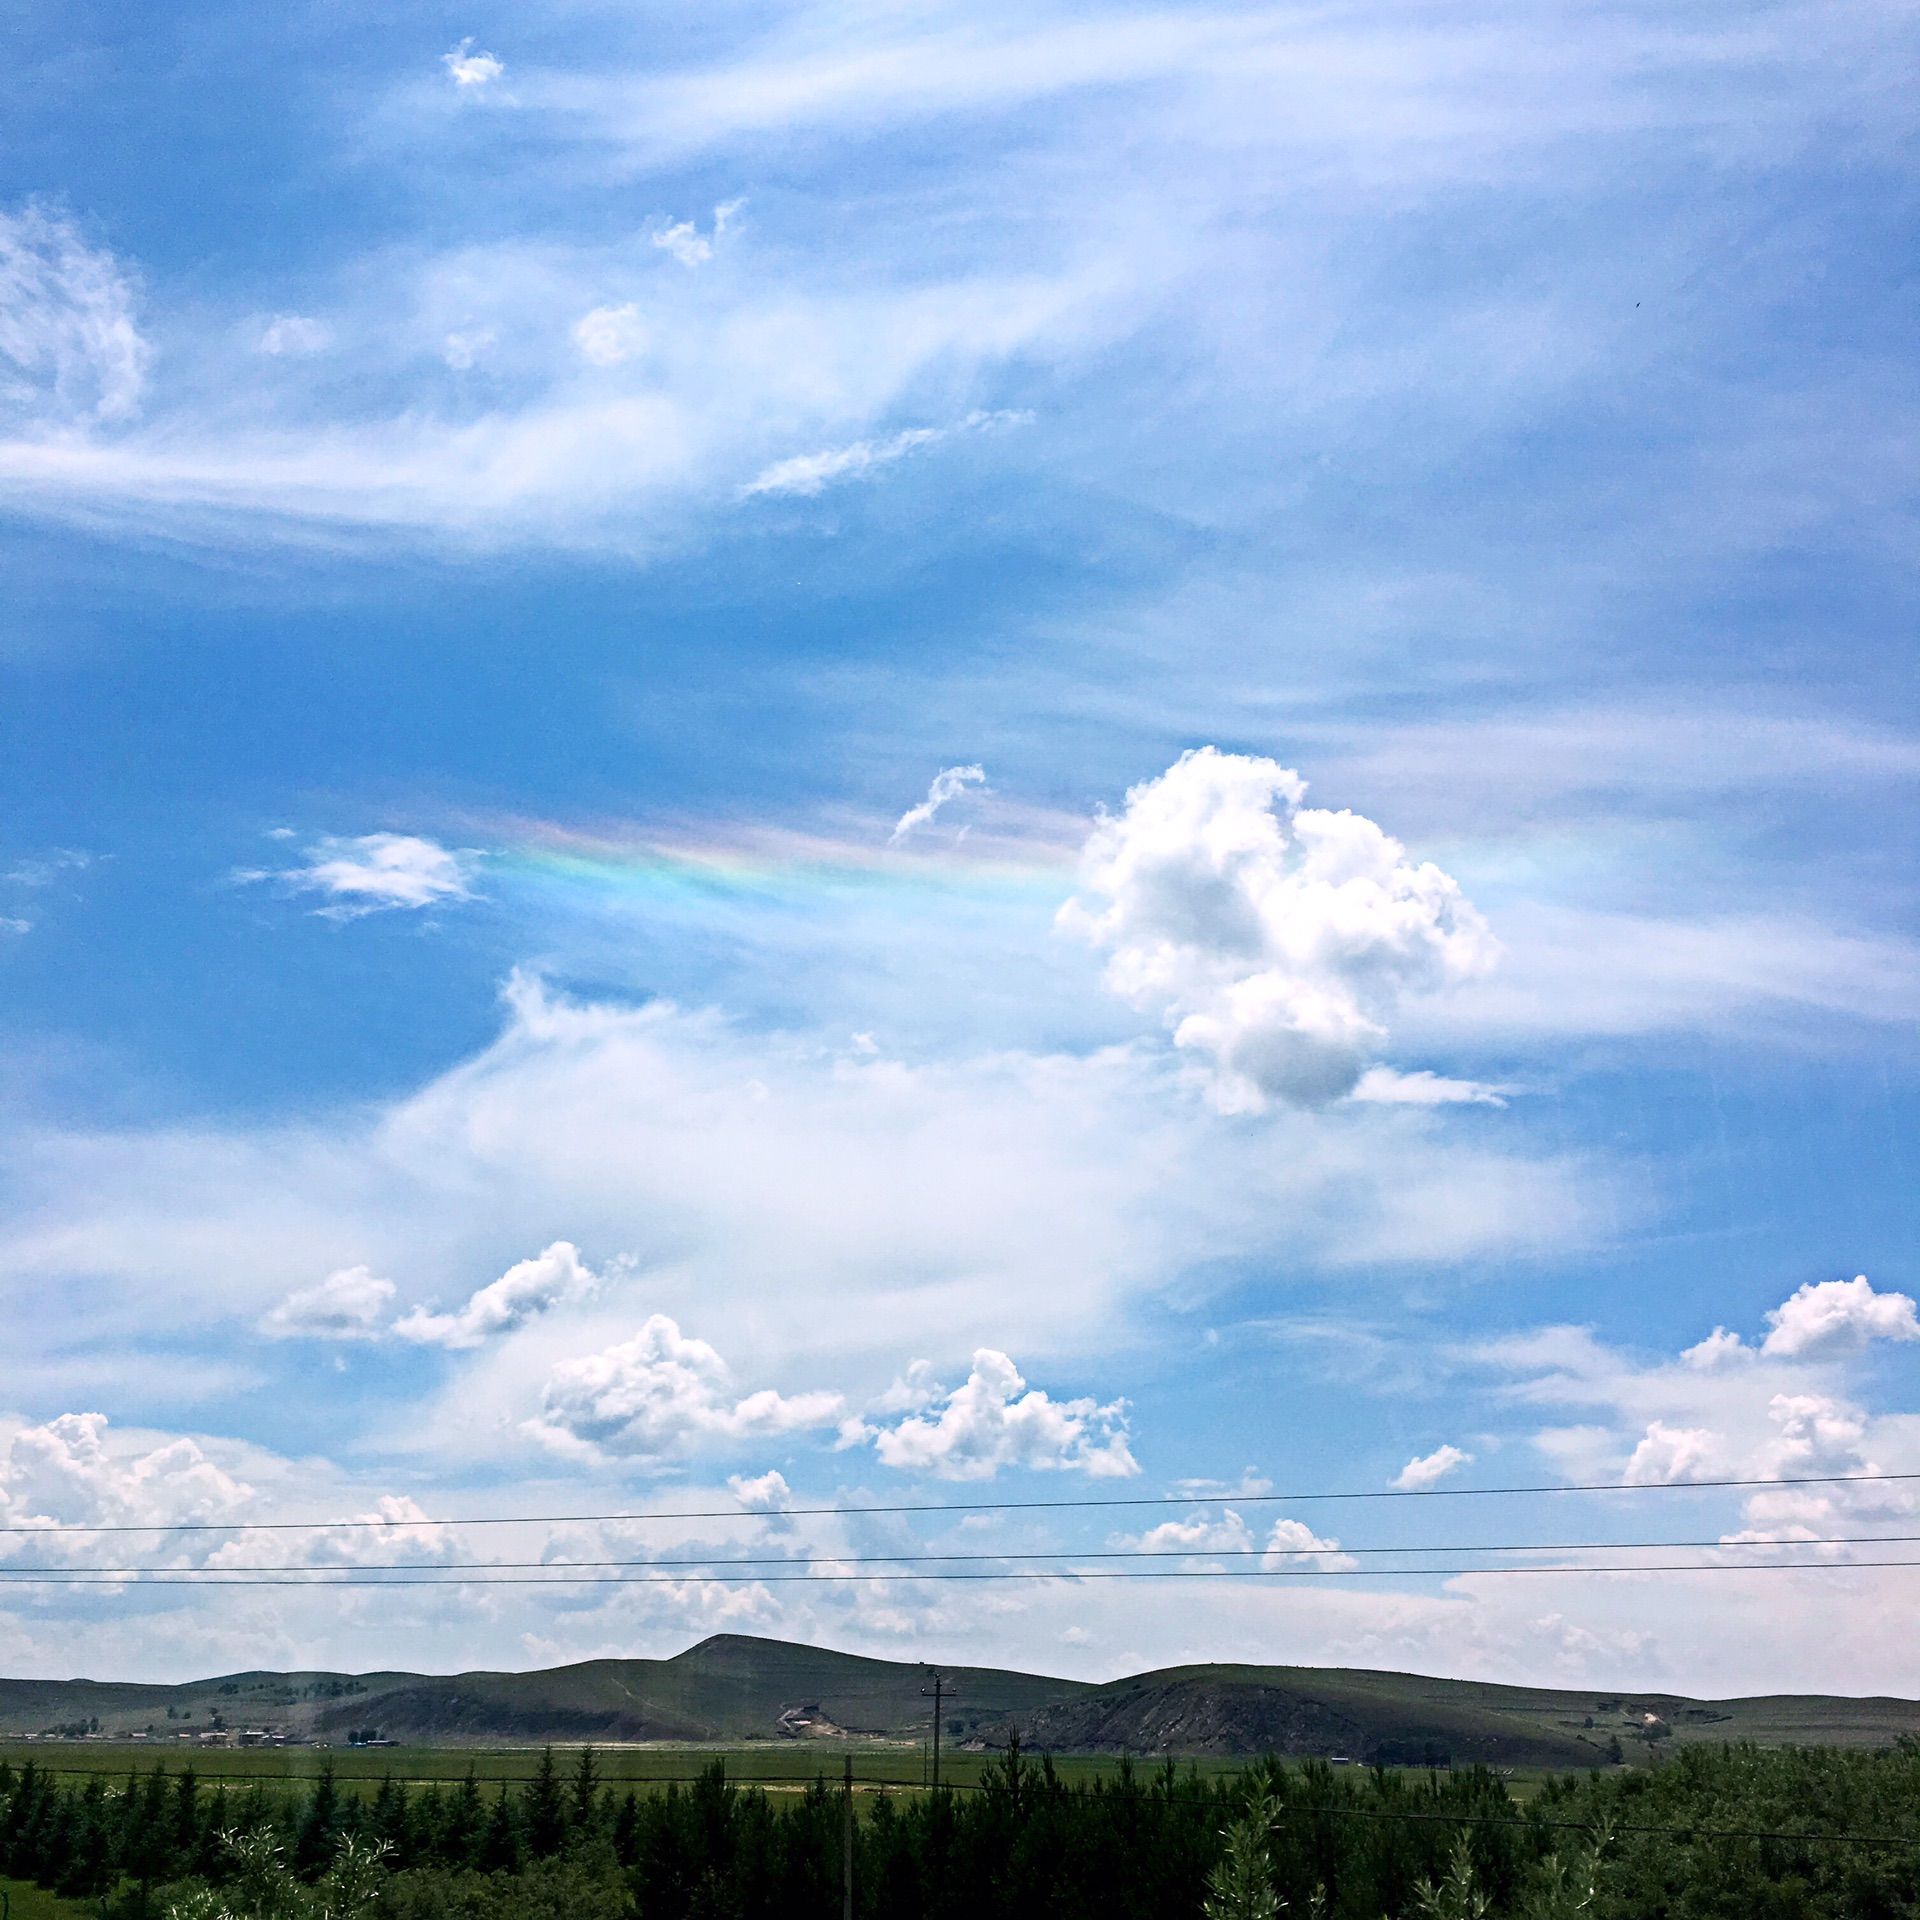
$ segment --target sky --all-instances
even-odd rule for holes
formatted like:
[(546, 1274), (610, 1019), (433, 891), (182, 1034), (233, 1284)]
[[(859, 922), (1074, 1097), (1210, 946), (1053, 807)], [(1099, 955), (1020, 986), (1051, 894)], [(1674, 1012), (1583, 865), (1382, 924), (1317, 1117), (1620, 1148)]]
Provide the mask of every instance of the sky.
[[(1736, 1489), (1697, 1482), (1920, 1472), (1914, 678), (1916, 11), (1910, 4), (898, 5), (151, 6), (26, 4), (0, 96), (0, 1290), (0, 1672), (174, 1678), (255, 1666), (509, 1666), (672, 1652), (714, 1630), (1097, 1677), (1201, 1658), (1377, 1666), (1580, 1687), (1920, 1692), (1911, 1568), (1920, 1479)], [(761, 1571), (530, 1591), (21, 1584), (32, 1567), (193, 1569), (745, 1556)], [(1139, 1547), (1206, 1579), (794, 1581), (870, 1553), (1080, 1554)], [(1689, 1573), (1451, 1573), (1419, 1547), (1530, 1547), (1475, 1566), (1540, 1567), (1588, 1541), (1695, 1541)], [(788, 1510), (1083, 1499), (1158, 1505), (860, 1514)]]

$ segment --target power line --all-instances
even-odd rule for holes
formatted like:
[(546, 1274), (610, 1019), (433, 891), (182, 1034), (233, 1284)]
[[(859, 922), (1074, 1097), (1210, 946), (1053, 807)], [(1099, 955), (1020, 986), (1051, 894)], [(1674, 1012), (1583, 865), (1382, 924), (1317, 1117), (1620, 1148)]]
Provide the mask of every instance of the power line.
[[(1673, 1492), (1920, 1481), (1920, 1471), (1874, 1472), (1821, 1475), (1719, 1478), (1644, 1484), (1613, 1482), (1493, 1486), (1197, 1493), (1044, 1499), (810, 1505), (777, 1509), (778, 1518), (1004, 1511), (1037, 1511), (1395, 1500)], [(431, 1527), (590, 1524), (637, 1524), (769, 1518), (770, 1511), (735, 1507), (723, 1509), (406, 1518), (358, 1517), (311, 1521), (213, 1521), (162, 1523), (13, 1523), (0, 1525), (0, 1535), (190, 1534)]]
[(777, 1553), (737, 1556), (650, 1557), (597, 1560), (410, 1561), (336, 1568), (294, 1563), (240, 1563), (195, 1567), (112, 1567), (0, 1566), (0, 1584), (41, 1576), (70, 1575), (77, 1580), (117, 1580), (142, 1575), (167, 1575), (179, 1578), (271, 1573), (317, 1577), (333, 1573), (546, 1571), (550, 1573), (641, 1568), (779, 1567), (806, 1564), (915, 1566), (925, 1564), (1259, 1558), (1310, 1558), (1333, 1553), (1364, 1558), (1400, 1554), (1502, 1554), (1564, 1552), (1704, 1550), (1754, 1552), (1847, 1546), (1920, 1543), (1920, 1534), (1850, 1536), (1812, 1536), (1778, 1540), (1709, 1538), (1624, 1541), (1555, 1541), (1520, 1543), (1274, 1546), (1078, 1549), (1002, 1552), (981, 1551), (878, 1554)]
[(749, 1580), (762, 1584), (845, 1584), (909, 1580), (932, 1582), (1267, 1580), (1402, 1577), (1499, 1577), (1533, 1575), (1832, 1573), (1867, 1569), (1920, 1568), (1920, 1559), (1733, 1563), (1717, 1562), (1537, 1565), (1533, 1566), (1251, 1567), (1125, 1570), (1064, 1567), (961, 1572), (776, 1572), (757, 1574), (708, 1573), (539, 1575), (459, 1573), (434, 1579), (411, 1574), (389, 1579), (377, 1571), (316, 1569), (290, 1577), (229, 1576), (217, 1569), (164, 1570), (128, 1576), (88, 1577), (73, 1573), (23, 1574), (8, 1583), (14, 1586), (115, 1587), (263, 1588), (418, 1587), (465, 1588), (479, 1586), (571, 1587), (640, 1585), (733, 1585)]

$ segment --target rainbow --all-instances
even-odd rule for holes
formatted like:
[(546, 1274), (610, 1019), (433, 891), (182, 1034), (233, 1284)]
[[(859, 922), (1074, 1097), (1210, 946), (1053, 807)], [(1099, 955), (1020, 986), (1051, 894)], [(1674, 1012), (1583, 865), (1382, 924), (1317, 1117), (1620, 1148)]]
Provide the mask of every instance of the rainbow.
[(590, 828), (550, 821), (518, 819), (493, 823), (483, 867), (490, 880), (510, 887), (594, 897), (660, 910), (694, 912), (737, 905), (803, 908), (854, 903), (876, 897), (899, 902), (962, 898), (1016, 905), (1031, 901), (1057, 902), (1071, 889), (1077, 846), (1052, 837), (974, 834), (890, 847), (882, 834), (840, 837), (763, 829), (729, 838), (711, 834), (662, 834), (621, 824)]

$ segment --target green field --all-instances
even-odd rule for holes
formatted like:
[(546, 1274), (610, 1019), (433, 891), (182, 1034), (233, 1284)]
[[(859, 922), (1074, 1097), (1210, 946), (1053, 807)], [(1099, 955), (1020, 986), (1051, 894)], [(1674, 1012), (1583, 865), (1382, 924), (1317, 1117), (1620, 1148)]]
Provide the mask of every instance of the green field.
[[(313, 1747), (201, 1750), (158, 1742), (42, 1741), (0, 1741), (0, 1759), (18, 1768), (27, 1762), (63, 1778), (97, 1774), (115, 1778), (160, 1767), (177, 1774), (190, 1769), (204, 1783), (305, 1787), (330, 1763), (338, 1783), (370, 1789), (386, 1777), (411, 1786), (459, 1782), (471, 1771), (480, 1782), (527, 1782), (539, 1762), (539, 1749), (463, 1749), (440, 1746), (329, 1749)], [(594, 1749), (597, 1771), (607, 1785), (650, 1787), (689, 1781), (718, 1760), (738, 1784), (797, 1790), (819, 1777), (842, 1780), (847, 1749), (823, 1745), (761, 1744), (754, 1745)], [(856, 1784), (872, 1789), (890, 1787), (917, 1790), (929, 1781), (930, 1757), (923, 1746), (866, 1744), (852, 1749)], [(1116, 1775), (1122, 1762), (1115, 1756), (1058, 1756), (1053, 1763), (1061, 1777), (1075, 1782)], [(994, 1755), (942, 1751), (942, 1778), (958, 1786), (973, 1785)], [(1180, 1772), (1211, 1776), (1238, 1771), (1247, 1763), (1219, 1756), (1179, 1761)], [(575, 1750), (555, 1747), (563, 1773), (572, 1770)]]
[(92, 1920), (93, 1909), (90, 1904), (66, 1900), (44, 1890), (30, 1882), (0, 1877), (0, 1889), (7, 1897), (8, 1920)]

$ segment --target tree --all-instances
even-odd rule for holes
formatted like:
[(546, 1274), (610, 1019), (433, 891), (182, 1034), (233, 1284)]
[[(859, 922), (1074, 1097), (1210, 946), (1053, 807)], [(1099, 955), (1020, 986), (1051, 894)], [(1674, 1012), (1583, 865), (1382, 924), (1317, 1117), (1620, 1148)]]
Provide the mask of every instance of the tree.
[(545, 1749), (533, 1780), (526, 1792), (524, 1810), (527, 1846), (535, 1856), (545, 1858), (558, 1852), (564, 1840), (566, 1831), (566, 1804), (559, 1781), (552, 1748)]
[(1283, 1907), (1273, 1887), (1267, 1840), (1278, 1808), (1271, 1796), (1263, 1794), (1255, 1800), (1247, 1815), (1224, 1829), (1225, 1852), (1208, 1878), (1205, 1906), (1207, 1920), (1274, 1920)]
[(581, 1750), (572, 1786), (571, 1807), (571, 1824), (576, 1831), (584, 1830), (592, 1823), (598, 1805), (598, 1775), (594, 1752), (590, 1745)]

